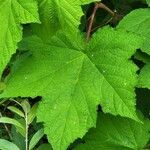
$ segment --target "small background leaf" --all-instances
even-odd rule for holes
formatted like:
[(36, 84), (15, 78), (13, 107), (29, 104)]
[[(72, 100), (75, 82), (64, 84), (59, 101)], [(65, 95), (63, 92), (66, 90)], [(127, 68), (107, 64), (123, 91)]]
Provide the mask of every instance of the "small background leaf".
[(29, 146), (29, 150), (32, 150), (43, 136), (44, 136), (44, 131), (45, 130), (41, 129), (35, 133), (30, 141)]
[(3, 150), (20, 150), (15, 144), (4, 139), (0, 139), (0, 149)]
[(50, 144), (43, 144), (39, 146), (36, 150), (52, 150), (52, 148)]
[(31, 108), (31, 107), (28, 101), (26, 100), (25, 100), (21, 102), (21, 105), (25, 113), (29, 113)]
[(16, 107), (12, 106), (10, 106), (6, 108), (10, 109), (9, 110), (15, 113), (21, 117), (24, 117), (24, 113)]
[(28, 114), (28, 124), (32, 123), (32, 122), (36, 116), (36, 113), (38, 105), (36, 102), (36, 105), (35, 103)]
[(8, 124), (6, 123), (13, 125), (22, 129), (24, 129), (24, 127), (21, 123), (14, 119), (6, 117), (1, 117), (0, 119), (0, 123), (4, 123)]

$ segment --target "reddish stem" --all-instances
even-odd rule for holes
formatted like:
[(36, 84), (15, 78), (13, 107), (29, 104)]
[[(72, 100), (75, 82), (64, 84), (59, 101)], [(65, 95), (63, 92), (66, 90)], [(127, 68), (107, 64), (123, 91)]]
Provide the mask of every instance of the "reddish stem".
[(87, 41), (88, 41), (90, 37), (92, 30), (92, 28), (93, 24), (97, 9), (100, 8), (105, 10), (111, 14), (113, 17), (115, 14), (115, 13), (105, 5), (102, 3), (96, 3), (92, 14), (89, 18), (88, 20), (90, 20), (87, 32), (87, 39), (86, 37)]

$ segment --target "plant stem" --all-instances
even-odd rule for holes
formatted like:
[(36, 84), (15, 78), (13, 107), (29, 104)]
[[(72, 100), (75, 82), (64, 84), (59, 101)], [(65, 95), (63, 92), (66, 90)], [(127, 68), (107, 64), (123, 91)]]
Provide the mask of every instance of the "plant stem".
[(90, 21), (87, 33), (87, 40), (88, 42), (91, 32), (93, 23), (96, 12), (98, 8), (98, 6), (96, 2), (94, 9), (94, 10), (90, 18)]
[(105, 10), (113, 16), (116, 14), (109, 8), (104, 4), (102, 3), (97, 3), (98, 7), (104, 9)]
[(96, 27), (91, 30), (91, 32), (92, 32), (97, 29), (106, 25), (110, 22), (111, 22), (113, 18), (110, 18), (108, 21), (103, 24)]
[(87, 32), (87, 39), (86, 37), (87, 41), (88, 41), (90, 37), (91, 31), (92, 33), (92, 28), (93, 24), (97, 9), (100, 8), (105, 10), (111, 14), (113, 17), (115, 14), (115, 12), (114, 12), (105, 5), (106, 4), (100, 3), (95, 3), (95, 6), (92, 14), (89, 18), (88, 20), (90, 20)]
[(26, 111), (25, 113), (25, 122), (26, 126), (25, 139), (26, 150), (29, 150), (28, 141), (28, 126), (29, 128), (28, 123), (28, 115)]

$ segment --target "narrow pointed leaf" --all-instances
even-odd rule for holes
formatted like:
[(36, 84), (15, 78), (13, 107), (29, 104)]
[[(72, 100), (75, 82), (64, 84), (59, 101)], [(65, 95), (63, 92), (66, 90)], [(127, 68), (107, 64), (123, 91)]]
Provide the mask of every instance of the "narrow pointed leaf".
[(0, 117), (0, 123), (4, 123), (13, 125), (22, 129), (24, 129), (24, 127), (21, 123), (14, 119), (6, 117)]
[(32, 150), (40, 140), (44, 135), (44, 131), (45, 130), (41, 129), (35, 133), (31, 139), (29, 145), (29, 150)]
[(24, 117), (24, 113), (16, 107), (12, 106), (10, 106), (6, 108), (10, 109), (9, 110), (13, 112), (22, 117)]
[(34, 104), (30, 110), (28, 114), (28, 124), (31, 124), (34, 119), (36, 116), (38, 104)]
[(11, 142), (4, 139), (0, 139), (0, 149), (3, 150), (20, 150), (15, 144)]

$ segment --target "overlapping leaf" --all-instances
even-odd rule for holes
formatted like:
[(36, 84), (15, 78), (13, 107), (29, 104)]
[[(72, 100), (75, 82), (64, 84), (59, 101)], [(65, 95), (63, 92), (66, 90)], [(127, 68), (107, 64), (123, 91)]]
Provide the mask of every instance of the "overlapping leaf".
[(42, 24), (40, 25), (34, 25), (33, 28), (36, 34), (42, 38), (44, 42), (47, 42), (56, 31), (60, 29), (75, 30), (77, 30), (80, 24), (81, 15), (82, 17), (83, 15), (81, 5), (87, 4), (96, 1), (101, 1), (99, 0), (58, 0), (37, 0), (39, 3), (39, 9), (40, 17)]
[(143, 62), (144, 64), (145, 62), (145, 66), (142, 68), (139, 76), (138, 85), (139, 88), (146, 88), (150, 89), (150, 81), (149, 77), (150, 73), (150, 56), (148, 54), (140, 52), (137, 52), (135, 56), (135, 58)]
[(101, 104), (104, 112), (108, 112), (113, 114), (116, 115), (127, 116), (125, 117), (135, 118), (135, 107), (134, 107), (136, 103), (135, 101), (134, 86), (135, 88), (137, 82), (136, 73), (137, 67), (129, 60), (134, 53), (136, 49), (137, 48), (141, 46), (142, 41), (139, 37), (132, 34), (128, 34), (125, 32), (121, 30), (117, 31), (114, 31), (114, 29), (104, 28), (106, 29), (100, 30), (95, 34), (91, 40), (87, 51), (92, 61), (96, 66), (103, 77), (103, 81), (101, 89)]
[(77, 138), (83, 136), (89, 128), (95, 126), (96, 122), (96, 115), (97, 105), (101, 104), (104, 111), (110, 113), (127, 117), (137, 120), (135, 109), (135, 100), (134, 87), (136, 84), (136, 66), (129, 60), (136, 50), (141, 44), (141, 39), (137, 36), (128, 33), (121, 30), (117, 30), (107, 27), (98, 31), (88, 45), (86, 45), (80, 36), (80, 34), (69, 34), (60, 33), (55, 36), (49, 44), (43, 44), (41, 40), (36, 37), (32, 37), (26, 41), (26, 45), (31, 53), (24, 54), (16, 63), (13, 68), (12, 74), (6, 79), (6, 89), (0, 97), (31, 97), (42, 96), (43, 99), (39, 106), (37, 116), (39, 121), (44, 123), (45, 131), (51, 144), (52, 144), (54, 150), (63, 150), (67, 148), (67, 146)]
[(0, 0), (0, 77), (3, 71), (10, 59), (13, 53), (14, 54), (16, 51), (17, 47), (17, 43), (21, 40), (22, 36), (22, 29), (21, 24), (23, 24), (33, 22), (39, 22), (37, 9), (37, 3), (33, 0)]
[(42, 50), (39, 48), (31, 55), (26, 58), (20, 58), (19, 64), (18, 68), (7, 83), (7, 87), (5, 92), (3, 96), (17, 97), (18, 96), (26, 97), (31, 96), (31, 97), (42, 96), (43, 100), (40, 104), (38, 114), (38, 121), (44, 122), (45, 132), (48, 136), (49, 141), (51, 142), (55, 150), (66, 149), (68, 145), (72, 142), (78, 137), (82, 137), (88, 129), (96, 124), (96, 110), (99, 103), (99, 75), (98, 71), (85, 54), (76, 51), (68, 48), (63, 48), (47, 46), (44, 46)]
[(141, 50), (147, 53), (150, 53), (147, 51), (150, 51), (150, 44), (149, 46), (150, 41), (149, 41), (150, 30), (149, 26), (150, 22), (150, 8), (146, 8), (144, 9), (138, 9), (133, 11), (123, 18), (123, 20), (119, 23), (118, 28), (122, 28), (126, 30), (127, 31), (129, 31), (140, 35), (144, 37), (145, 39), (143, 44), (141, 48), (143, 49)]
[(149, 120), (143, 120), (144, 124), (140, 124), (132, 120), (124, 118), (111, 116), (112, 115), (105, 115), (101, 113), (100, 113), (98, 117), (98, 120), (96, 129), (91, 129), (87, 134), (83, 140), (85, 141), (85, 143), (80, 145), (75, 149), (80, 150), (127, 150), (134, 150), (143, 149), (146, 145), (150, 137), (149, 130), (150, 132), (150, 124)]
[[(143, 45), (141, 46), (141, 50), (146, 53), (149, 54), (150, 54), (150, 27), (149, 29), (150, 21), (150, 8), (145, 8), (147, 9), (138, 9), (133, 11), (125, 17), (124, 18), (120, 23), (118, 27), (119, 28), (123, 28), (127, 30), (128, 31), (130, 31), (140, 35), (144, 37), (145, 40), (144, 41)], [(148, 64), (141, 70), (141, 72), (139, 76), (139, 82), (138, 87), (149, 88), (150, 88), (150, 83), (149, 79), (150, 71), (150, 67), (149, 63), (145, 62)]]

